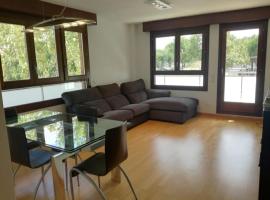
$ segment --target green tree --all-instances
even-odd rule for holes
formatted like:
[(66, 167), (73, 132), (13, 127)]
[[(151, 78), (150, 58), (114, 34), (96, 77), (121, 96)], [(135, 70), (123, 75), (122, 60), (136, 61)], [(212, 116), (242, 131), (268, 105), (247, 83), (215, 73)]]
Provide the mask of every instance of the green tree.
[(195, 35), (181, 36), (180, 45), (180, 65), (181, 69), (185, 69), (187, 68), (189, 70), (196, 69), (200, 70), (201, 68), (202, 48), (202, 35), (200, 34), (193, 34)]
[(156, 53), (156, 69), (162, 71), (169, 70), (173, 70), (174, 68), (174, 43), (169, 43), (171, 44), (166, 45), (164, 49), (158, 49)]
[(65, 42), (67, 58), (68, 75), (71, 76), (81, 75), (85, 73), (84, 70), (84, 62), (83, 53), (82, 38), (81, 33), (73, 32), (69, 31), (65, 31)]
[(44, 31), (36, 31), (34, 34), (35, 48), (37, 64), (37, 70), (38, 76), (39, 78), (43, 78), (58, 77), (59, 76), (57, 60), (57, 53), (56, 48), (55, 33), (53, 29), (48, 29)]
[(226, 68), (245, 68), (245, 69), (252, 65), (252, 58), (256, 58), (258, 50), (258, 35), (251, 35), (253, 36), (239, 38), (228, 32), (227, 36), (226, 53)]
[(1, 62), (3, 73), (3, 79), (4, 81), (8, 81), (23, 80), (30, 79), (30, 75), (28, 65), (28, 61), (26, 48), (25, 35), (22, 31), (23, 31), (24, 27), (19, 25), (15, 25), (0, 23), (0, 50)]

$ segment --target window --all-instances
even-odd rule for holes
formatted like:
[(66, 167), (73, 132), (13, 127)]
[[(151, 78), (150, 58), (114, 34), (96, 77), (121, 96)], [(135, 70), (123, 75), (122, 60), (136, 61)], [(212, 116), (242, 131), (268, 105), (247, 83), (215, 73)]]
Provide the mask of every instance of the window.
[(0, 23), (0, 54), (2, 70), (3, 82), (15, 81), (24, 80), (30, 80), (30, 74), (26, 44), (26, 40), (24, 31), (24, 26), (2, 23)]
[(208, 72), (208, 48), (209, 27), (202, 27), (190, 29), (161, 32), (151, 32), (151, 61), (152, 65), (151, 76), (152, 87), (155, 88), (194, 90), (207, 90)]
[(82, 33), (75, 32), (69, 31), (65, 31), (65, 44), (66, 50), (67, 62), (68, 76), (72, 76), (83, 75), (85, 74), (84, 66), (84, 62), (83, 47)]
[(52, 29), (45, 29), (47, 30), (37, 31), (34, 34), (35, 50), (37, 66), (37, 72), (38, 78), (48, 78), (59, 77), (58, 65), (57, 54), (56, 44), (55, 35), (55, 31)]
[(3, 90), (22, 88), (33, 86), (39, 86), (51, 84), (55, 84), (73, 81), (84, 81), (88, 80), (89, 74), (89, 54), (88, 49), (87, 26), (82, 26), (65, 29), (61, 29), (47, 28), (43, 30), (36, 30), (33, 32), (25, 32), (25, 26), (33, 21), (27, 22), (29, 16), (19, 20), (17, 15), (14, 13), (14, 19), (12, 14), (9, 19), (3, 23), (0, 22), (0, 79)]

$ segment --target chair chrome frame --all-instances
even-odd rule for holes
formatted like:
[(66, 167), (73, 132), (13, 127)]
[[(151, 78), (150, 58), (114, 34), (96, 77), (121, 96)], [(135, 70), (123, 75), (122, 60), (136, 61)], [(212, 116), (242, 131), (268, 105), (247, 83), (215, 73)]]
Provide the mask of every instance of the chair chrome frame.
[(41, 183), (44, 179), (44, 178), (48, 172), (51, 167), (51, 163), (50, 162), (48, 166), (44, 171), (44, 168), (42, 168), (42, 173), (43, 171), (41, 178), (39, 180), (38, 184), (36, 186), (34, 196), (34, 200), (36, 200), (37, 195), (38, 191), (39, 188)]
[[(71, 194), (72, 200), (76, 199), (75, 198), (74, 193), (73, 181), (72, 172), (74, 171), (78, 173), (94, 186), (97, 191), (100, 195), (103, 200), (105, 200), (107, 199), (103, 191), (101, 190), (100, 185), (100, 179), (98, 176), (98, 185), (96, 184), (94, 180), (85, 173), (75, 168), (74, 168), (70, 170), (70, 180)], [(128, 176), (121, 166), (119, 164), (118, 167), (123, 174), (127, 181), (132, 192), (134, 196), (135, 200), (138, 200), (138, 198), (132, 185), (130, 180)]]

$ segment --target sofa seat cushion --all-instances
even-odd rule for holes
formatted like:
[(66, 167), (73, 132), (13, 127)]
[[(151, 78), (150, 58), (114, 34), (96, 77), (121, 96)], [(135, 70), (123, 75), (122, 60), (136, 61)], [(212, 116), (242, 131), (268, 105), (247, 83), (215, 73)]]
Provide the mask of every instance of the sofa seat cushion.
[(179, 97), (162, 97), (158, 98), (150, 99), (143, 102), (146, 103), (150, 105), (150, 109), (161, 110), (185, 112), (187, 112), (190, 110), (192, 110), (197, 107), (198, 103), (198, 100), (193, 98)]
[(150, 108), (149, 104), (146, 104), (142, 103), (140, 104), (130, 104), (126, 106), (119, 108), (122, 110), (129, 110), (133, 112), (134, 116), (137, 116), (148, 112)]
[(132, 119), (133, 118), (133, 114), (132, 111), (128, 110), (114, 110), (110, 111), (103, 113), (103, 118), (122, 121), (127, 121)]
[(96, 108), (97, 110), (97, 115), (99, 116), (104, 115), (102, 114), (108, 111), (112, 110), (108, 103), (103, 99), (98, 99), (100, 100), (89, 101), (85, 102), (82, 104), (80, 105), (87, 106), (88, 106), (92, 108)]

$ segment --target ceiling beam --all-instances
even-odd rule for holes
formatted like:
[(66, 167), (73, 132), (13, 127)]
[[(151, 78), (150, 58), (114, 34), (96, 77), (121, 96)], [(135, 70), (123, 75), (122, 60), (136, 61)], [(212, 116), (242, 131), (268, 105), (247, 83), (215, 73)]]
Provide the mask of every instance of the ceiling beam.
[[(64, 6), (57, 5), (50, 3), (45, 2), (38, 0), (1, 0), (0, 9), (1, 10), (5, 11), (14, 12), (41, 17), (44, 17), (49, 18), (60, 13)], [(71, 8), (67, 8), (64, 13), (64, 16), (69, 17), (76, 17), (86, 19), (95, 20), (95, 22), (97, 18), (95, 13), (93, 13)]]
[(270, 6), (266, 6), (264, 7), (260, 7), (248, 9), (239, 10), (223, 12), (214, 13), (206, 14), (191, 16), (175, 18), (163, 20), (154, 21), (146, 22), (143, 23), (143, 31), (146, 32), (157, 31), (170, 30), (174, 29), (201, 26), (212, 24), (232, 23), (237, 22), (244, 22), (261, 20), (270, 18)]

